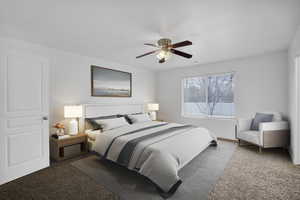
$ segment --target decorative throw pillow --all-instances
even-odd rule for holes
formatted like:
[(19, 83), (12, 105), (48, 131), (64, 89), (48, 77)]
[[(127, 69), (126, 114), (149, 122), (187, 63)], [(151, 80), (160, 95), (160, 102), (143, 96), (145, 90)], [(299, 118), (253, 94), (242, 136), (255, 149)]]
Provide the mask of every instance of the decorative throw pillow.
[(122, 126), (128, 125), (128, 123), (125, 119), (124, 117), (119, 117), (121, 118), (105, 119), (95, 120), (96, 123), (100, 125), (102, 130), (105, 131), (121, 127)]
[(143, 114), (128, 115), (129, 118), (132, 123), (136, 123), (141, 122), (151, 121), (150, 117), (149, 117), (148, 113), (141, 113)]
[(103, 129), (101, 127), (101, 125), (100, 125), (95, 121), (97, 120), (110, 119), (119, 118), (123, 116), (121, 115), (109, 115), (111, 116), (106, 116), (91, 118), (86, 118), (86, 122), (91, 126), (93, 130), (99, 130)]
[(125, 120), (130, 124), (134, 124), (133, 123), (128, 115), (124, 115)]
[(130, 124), (133, 124), (133, 122), (130, 117), (129, 115), (135, 115), (144, 114), (142, 113), (135, 113), (131, 114), (126, 114), (121, 116), (125, 117), (126, 121)]
[(259, 130), (259, 124), (265, 122), (272, 122), (273, 116), (273, 114), (257, 113), (256, 113), (255, 117), (252, 122), (250, 130)]

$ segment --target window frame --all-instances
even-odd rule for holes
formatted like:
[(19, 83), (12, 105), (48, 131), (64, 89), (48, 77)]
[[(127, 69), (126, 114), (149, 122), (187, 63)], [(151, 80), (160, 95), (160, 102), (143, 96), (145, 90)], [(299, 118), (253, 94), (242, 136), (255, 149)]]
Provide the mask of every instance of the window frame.
[[(235, 97), (236, 91), (235, 93), (236, 77), (237, 73), (234, 71), (231, 71), (227, 72), (222, 72), (214, 73), (202, 74), (191, 76), (186, 76), (182, 77), (181, 82), (181, 116), (185, 118), (191, 118), (210, 119), (223, 119), (225, 120), (230, 119), (228, 120), (236, 119), (236, 106)], [(188, 114), (184, 112), (184, 83), (185, 79), (199, 77), (203, 77), (207, 78), (210, 76), (226, 75), (227, 74), (233, 74), (232, 86), (233, 94), (233, 101), (235, 105), (235, 110), (234, 115), (230, 116), (215, 115), (203, 114)], [(208, 99), (208, 87), (206, 87), (206, 99)]]

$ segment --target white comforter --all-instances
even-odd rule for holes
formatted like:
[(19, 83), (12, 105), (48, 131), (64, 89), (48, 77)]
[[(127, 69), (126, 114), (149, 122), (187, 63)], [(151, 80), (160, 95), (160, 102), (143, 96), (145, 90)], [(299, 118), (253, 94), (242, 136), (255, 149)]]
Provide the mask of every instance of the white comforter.
[(162, 190), (167, 193), (180, 185), (181, 181), (178, 175), (178, 171), (183, 167), (202, 151), (210, 145), (212, 141), (216, 141), (216, 137), (208, 130), (204, 128), (197, 128), (174, 123), (170, 123), (149, 121), (125, 126), (101, 133), (96, 138), (95, 151), (107, 159), (118, 163), (147, 177), (153, 182)]

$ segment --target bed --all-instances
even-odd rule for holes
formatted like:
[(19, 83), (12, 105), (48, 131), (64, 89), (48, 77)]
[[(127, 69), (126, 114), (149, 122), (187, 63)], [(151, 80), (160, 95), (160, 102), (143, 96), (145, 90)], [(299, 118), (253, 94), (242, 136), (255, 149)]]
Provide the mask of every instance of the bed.
[[(118, 164), (136, 172), (148, 178), (152, 183), (156, 185), (160, 192), (166, 197), (171, 195), (175, 192), (182, 182), (177, 172), (209, 146), (218, 144), (216, 138), (208, 129), (201, 127), (197, 127), (175, 123), (162, 122), (146, 120), (137, 121), (131, 124), (122, 122), (123, 124), (117, 127), (106, 130), (96, 130), (86, 129), (89, 136), (90, 148), (103, 158)], [(104, 116), (117, 116), (121, 118), (128, 115), (134, 119), (133, 113), (144, 113), (142, 105), (122, 105), (117, 106), (113, 105), (108, 106), (98, 105), (85, 105), (85, 118), (88, 119)], [(141, 116), (145, 114), (136, 114), (136, 117)]]

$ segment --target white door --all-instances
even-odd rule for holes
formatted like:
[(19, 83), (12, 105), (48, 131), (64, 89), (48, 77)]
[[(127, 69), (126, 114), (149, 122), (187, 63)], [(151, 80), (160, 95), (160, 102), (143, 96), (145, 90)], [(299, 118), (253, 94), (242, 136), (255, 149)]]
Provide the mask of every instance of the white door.
[(295, 58), (295, 68), (296, 80), (296, 84), (295, 97), (296, 95), (295, 104), (295, 111), (296, 113), (295, 117), (296, 119), (295, 120), (297, 123), (292, 124), (292, 130), (293, 134), (291, 134), (291, 139), (294, 157), (294, 164), (300, 165), (300, 135), (299, 137), (300, 121), (300, 56)]
[(0, 184), (4, 183), (49, 166), (49, 142), (48, 101), (48, 61), (42, 57), (23, 53), (9, 53), (2, 50), (0, 53)]

